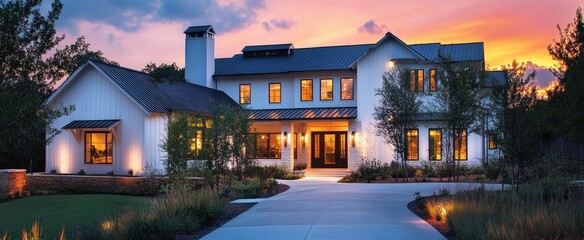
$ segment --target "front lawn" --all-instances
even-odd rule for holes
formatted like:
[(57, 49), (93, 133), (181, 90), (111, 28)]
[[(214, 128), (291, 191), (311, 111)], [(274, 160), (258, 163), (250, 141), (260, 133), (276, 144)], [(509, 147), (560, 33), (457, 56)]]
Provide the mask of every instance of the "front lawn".
[(148, 198), (131, 196), (99, 194), (88, 194), (86, 195), (58, 195), (36, 196), (13, 200), (0, 204), (0, 239), (6, 231), (13, 239), (20, 239), (23, 227), (29, 229), (36, 218), (40, 218), (40, 223), (42, 227), (44, 235), (49, 239), (56, 238), (64, 225), (66, 233), (81, 225), (93, 222), (100, 217), (108, 216), (117, 211), (130, 207), (141, 207), (148, 204)]

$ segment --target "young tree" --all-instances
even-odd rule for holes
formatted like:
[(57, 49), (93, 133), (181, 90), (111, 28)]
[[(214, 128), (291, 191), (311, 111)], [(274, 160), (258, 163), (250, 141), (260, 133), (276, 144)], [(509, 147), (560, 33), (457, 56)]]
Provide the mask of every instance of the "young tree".
[(185, 69), (177, 66), (176, 63), (168, 64), (163, 64), (157, 65), (154, 63), (150, 62), (141, 70), (150, 74), (154, 81), (159, 83), (165, 81), (165, 80), (171, 83), (174, 82), (186, 82), (185, 75)]
[(57, 118), (73, 110), (74, 106), (63, 106), (55, 110), (46, 106), (45, 101), (52, 92), (55, 81), (59, 80), (63, 77), (45, 56), (65, 37), (56, 35), (55, 24), (61, 12), (63, 5), (59, 0), (53, 2), (45, 17), (42, 13), (40, 0), (16, 0), (12, 1), (0, 1), (0, 126), (0, 164), (22, 168), (37, 160), (44, 160), (44, 147), (60, 130), (50, 128), (52, 122)]
[(195, 153), (193, 147), (193, 140), (196, 139), (197, 129), (194, 123), (196, 116), (187, 112), (174, 112), (170, 115), (167, 127), (167, 135), (164, 139), (161, 145), (162, 149), (166, 151), (167, 155), (165, 163), (165, 169), (168, 176), (179, 179), (185, 177), (188, 170), (187, 165), (188, 160), (194, 159)]
[(498, 86), (492, 91), (491, 100), (491, 108), (494, 112), (495, 127), (499, 140), (497, 143), (503, 153), (503, 163), (511, 168), (512, 184), (517, 187), (521, 177), (524, 173), (526, 168), (537, 152), (537, 128), (538, 116), (534, 116), (533, 111), (537, 98), (536, 92), (535, 79), (536, 75), (534, 71), (526, 75), (526, 65), (523, 63), (518, 63), (514, 60), (511, 64), (502, 67), (507, 76), (507, 84), (504, 86)]
[(554, 114), (560, 122), (557, 125), (557, 132), (571, 140), (580, 143), (584, 143), (584, 112), (584, 74), (584, 20), (582, 14), (582, 8), (578, 8), (573, 22), (568, 24), (563, 31), (559, 25), (557, 26), (560, 36), (559, 41), (555, 41), (547, 47), (549, 52), (553, 59), (559, 61), (559, 67), (552, 72), (559, 78), (559, 87), (552, 92), (550, 100), (553, 106), (552, 109), (556, 110)]
[(438, 74), (439, 83), (436, 95), (436, 106), (444, 119), (444, 134), (449, 143), (444, 145), (445, 149), (445, 158), (447, 163), (451, 168), (451, 172), (456, 179), (458, 175), (457, 170), (460, 164), (460, 159), (464, 153), (462, 151), (463, 141), (463, 137), (470, 132), (478, 132), (480, 128), (478, 125), (482, 109), (480, 105), (482, 98), (481, 92), (484, 70), (481, 63), (475, 62), (452, 62), (448, 57), (442, 57)]
[(375, 106), (373, 115), (375, 120), (374, 124), (376, 131), (376, 135), (382, 137), (385, 142), (395, 147), (395, 160), (402, 162), (404, 181), (407, 180), (407, 155), (408, 150), (407, 137), (407, 129), (414, 127), (414, 116), (420, 112), (421, 102), (418, 95), (410, 90), (410, 78), (409, 71), (405, 69), (394, 68), (383, 75), (382, 83), (380, 88), (376, 89), (376, 96), (380, 97), (379, 105)]

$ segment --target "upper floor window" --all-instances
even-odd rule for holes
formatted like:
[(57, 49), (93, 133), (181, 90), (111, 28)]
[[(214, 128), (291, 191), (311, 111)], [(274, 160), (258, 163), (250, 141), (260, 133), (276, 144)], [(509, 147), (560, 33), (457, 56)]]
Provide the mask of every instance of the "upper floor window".
[(407, 144), (406, 159), (409, 160), (418, 160), (419, 158), (419, 150), (418, 152), (419, 146), (419, 140), (418, 129), (408, 129), (407, 132)]
[(109, 132), (85, 132), (85, 164), (112, 164), (113, 160), (113, 143), (112, 134)]
[(269, 86), (269, 103), (280, 103), (281, 101), (281, 84), (279, 83), (270, 83)]
[(442, 146), (441, 148), (442, 138), (441, 133), (442, 133), (441, 129), (429, 129), (429, 160), (441, 160), (441, 154)]
[(302, 80), (301, 81), (301, 101), (312, 101), (313, 99), (313, 80), (311, 79), (304, 79)]
[(436, 76), (437, 70), (435, 69), (430, 69), (429, 72), (429, 90), (430, 92), (434, 92), (437, 91), (437, 83)]
[(333, 100), (333, 79), (321, 79), (320, 82), (320, 100), (323, 101), (328, 101)]
[(239, 90), (239, 103), (242, 104), (250, 104), (251, 102), (251, 85), (249, 84), (241, 84)]
[(424, 70), (422, 69), (412, 69), (414, 70), (410, 70), (410, 88), (411, 92), (423, 92), (424, 90)]
[(497, 149), (496, 143), (496, 139), (494, 133), (493, 135), (492, 133), (488, 135), (488, 145), (489, 143), (488, 147), (490, 150)]
[(455, 134), (454, 151), (454, 159), (457, 160), (467, 160), (467, 130), (465, 129), (456, 129), (454, 133)]
[(353, 100), (354, 92), (354, 79), (352, 78), (341, 78), (341, 100)]

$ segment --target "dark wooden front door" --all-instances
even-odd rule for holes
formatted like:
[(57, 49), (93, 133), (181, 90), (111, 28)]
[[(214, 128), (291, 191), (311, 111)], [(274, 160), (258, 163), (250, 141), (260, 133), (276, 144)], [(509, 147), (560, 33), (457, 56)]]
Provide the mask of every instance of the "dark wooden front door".
[(311, 164), (313, 168), (347, 168), (347, 132), (313, 132), (311, 140)]

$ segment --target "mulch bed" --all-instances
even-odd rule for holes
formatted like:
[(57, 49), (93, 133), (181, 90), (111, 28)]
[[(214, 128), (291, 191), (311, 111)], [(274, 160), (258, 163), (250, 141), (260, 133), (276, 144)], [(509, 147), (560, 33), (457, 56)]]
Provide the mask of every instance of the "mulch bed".
[[(237, 216), (246, 211), (255, 205), (257, 203), (247, 203), (243, 204), (237, 203), (227, 203), (221, 216), (211, 225), (200, 228), (197, 232), (190, 235), (177, 235), (175, 239), (180, 240), (184, 240), (199, 239), (218, 228)], [(273, 195), (266, 197), (270, 197), (281, 193), (287, 191), (290, 187), (284, 184), (278, 184), (278, 191)]]
[(449, 228), (448, 224), (441, 221), (437, 221), (431, 218), (427, 212), (425, 206), (426, 199), (418, 199), (420, 200), (415, 200), (407, 204), (409, 210), (425, 221), (431, 225), (437, 230), (446, 238), (450, 240), (457, 240), (461, 238), (458, 238), (453, 230)]

